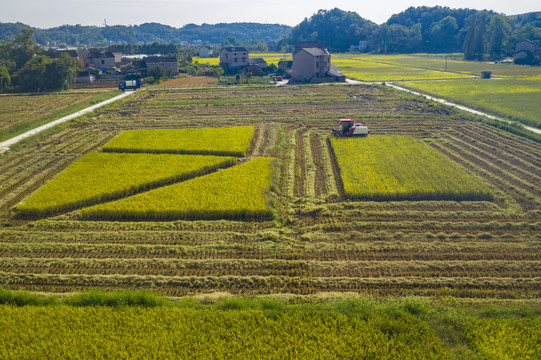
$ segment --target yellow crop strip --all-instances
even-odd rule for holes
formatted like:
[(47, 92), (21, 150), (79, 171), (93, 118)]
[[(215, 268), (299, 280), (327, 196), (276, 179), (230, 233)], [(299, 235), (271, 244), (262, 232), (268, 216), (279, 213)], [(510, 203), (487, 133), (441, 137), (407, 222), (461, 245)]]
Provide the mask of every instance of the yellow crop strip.
[(242, 127), (216, 128), (164, 129), (166, 130), (127, 130), (103, 147), (103, 152), (125, 152), (158, 153), (197, 154), (219, 155), (230, 156), (241, 156), (245, 155), (249, 148), (253, 135), (254, 130), (253, 126), (246, 126)]
[(20, 216), (28, 217), (45, 216), (86, 206), (130, 195), (140, 191), (205, 174), (218, 168), (234, 165), (235, 161), (234, 157), (192, 155), (146, 154), (91, 153), (77, 161), (41, 188), (28, 199), (16, 208)]
[(346, 196), (355, 199), (380, 201), (389, 200), (484, 200), (492, 199), (492, 193), (481, 181), (470, 175), (462, 168), (426, 145), (408, 136), (370, 136), (366, 138), (331, 138), (331, 142), (340, 170)]
[(97, 205), (87, 209), (83, 209), (82, 214), (84, 218), (119, 220), (125, 219), (142, 220), (210, 219), (231, 219), (239, 220), (250, 219), (263, 220), (272, 218), (273, 214), (269, 206), (268, 194), (271, 182), (271, 175), (273, 171), (271, 164), (272, 158), (257, 158), (246, 163), (180, 183), (168, 186), (109, 203)]

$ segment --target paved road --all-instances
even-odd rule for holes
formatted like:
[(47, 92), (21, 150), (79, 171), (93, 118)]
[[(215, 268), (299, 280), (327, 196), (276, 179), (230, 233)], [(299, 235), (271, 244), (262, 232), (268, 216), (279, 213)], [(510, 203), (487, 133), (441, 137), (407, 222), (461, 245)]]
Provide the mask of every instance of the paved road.
[(98, 108), (111, 103), (119, 100), (133, 93), (133, 91), (127, 91), (117, 96), (79, 111), (36, 128), (17, 136), (0, 143), (0, 153), (7, 151), (12, 146), (23, 139), (29, 137), (54, 126), (58, 124), (63, 123), (85, 114), (92, 112)]

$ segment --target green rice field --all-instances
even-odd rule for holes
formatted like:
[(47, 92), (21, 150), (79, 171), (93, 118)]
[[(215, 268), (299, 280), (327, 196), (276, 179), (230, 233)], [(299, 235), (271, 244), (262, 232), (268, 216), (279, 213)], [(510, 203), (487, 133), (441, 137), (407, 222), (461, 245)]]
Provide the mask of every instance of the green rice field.
[(537, 78), (524, 78), (526, 79), (484, 80), (457, 80), (441, 82), (411, 82), (400, 84), (419, 91), (448, 99), (461, 104), (520, 122), (534, 127), (541, 128), (541, 81)]

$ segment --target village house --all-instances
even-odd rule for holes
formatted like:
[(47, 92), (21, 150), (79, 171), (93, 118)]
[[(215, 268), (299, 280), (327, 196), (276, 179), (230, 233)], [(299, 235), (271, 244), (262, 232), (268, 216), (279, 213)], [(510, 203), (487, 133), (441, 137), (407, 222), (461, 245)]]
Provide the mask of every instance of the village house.
[(199, 57), (202, 58), (209, 58), (213, 53), (213, 51), (211, 47), (207, 46), (201, 46), (199, 50)]
[(338, 81), (343, 82), (345, 81), (345, 77), (336, 66), (331, 66), (331, 55), (328, 50), (320, 47), (319, 43), (300, 43), (296, 45), (296, 50), (293, 54), (293, 60), (291, 77), (293, 81), (300, 82), (308, 82), (317, 83)]
[(264, 69), (268, 67), (268, 65), (266, 61), (262, 58), (252, 58), (254, 59), (249, 59), (248, 63), (250, 64), (248, 65), (254, 65), (258, 66), (262, 69)]
[(230, 47), (225, 47), (221, 49), (219, 53), (220, 65), (226, 65), (230, 68), (236, 68), (240, 67), (247, 66), (249, 62), (249, 54), (247, 50), (243, 47), (228, 46)]
[(149, 56), (143, 59), (146, 65), (147, 71), (157, 66), (161, 66), (164, 70), (165, 75), (170, 76), (175, 76), (179, 74), (178, 66), (178, 62), (175, 56)]
[(114, 69), (116, 65), (115, 58), (114, 54), (110, 51), (90, 50), (86, 56), (86, 58), (82, 59), (86, 66), (92, 66), (98, 69)]
[(358, 44), (359, 45), (351, 45), (349, 49), (350, 52), (357, 52), (362, 53), (367, 52), (370, 42), (367, 40), (360, 40)]

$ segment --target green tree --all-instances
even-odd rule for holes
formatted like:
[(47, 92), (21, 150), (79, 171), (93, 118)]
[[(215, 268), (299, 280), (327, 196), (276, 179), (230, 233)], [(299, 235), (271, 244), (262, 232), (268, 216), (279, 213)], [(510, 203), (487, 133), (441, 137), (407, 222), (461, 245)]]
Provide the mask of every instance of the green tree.
[(464, 54), (464, 58), (467, 60), (481, 61), (483, 59), (485, 50), (485, 39), (486, 27), (485, 23), (486, 19), (486, 15), (485, 12), (481, 12), (471, 18), (471, 20), (464, 43), (463, 48)]
[(11, 44), (11, 52), (10, 57), (14, 62), (16, 66), (16, 70), (22, 68), (37, 52), (39, 48), (32, 39), (33, 34), (35, 30), (29, 29), (22, 29), (20, 34), (16, 35), (14, 40)]
[(14, 76), (14, 82), (17, 88), (22, 91), (36, 91), (39, 89), (43, 91), (52, 91), (62, 89), (66, 89), (75, 82), (78, 68), (78, 63), (67, 54), (63, 54), (57, 59), (52, 59), (46, 56), (36, 55), (22, 67)]
[(458, 30), (458, 25), (456, 19), (452, 16), (448, 16), (438, 22), (433, 23), (430, 30), (430, 45), (432, 50), (447, 52), (452, 52), (456, 47), (456, 38)]
[(490, 57), (492, 59), (496, 59), (500, 58), (505, 55), (503, 50), (506, 48), (509, 37), (511, 33), (511, 27), (503, 16), (498, 14), (498, 15), (493, 16), (489, 24), (488, 31), (489, 42), (488, 45)]
[(149, 76), (153, 77), (155, 82), (159, 82), (160, 79), (165, 76), (164, 68), (161, 66), (155, 66), (151, 68), (148, 73)]
[(4, 92), (4, 91), (8, 90), (11, 84), (11, 78), (8, 70), (6, 66), (4, 65), (0, 65), (0, 91)]

